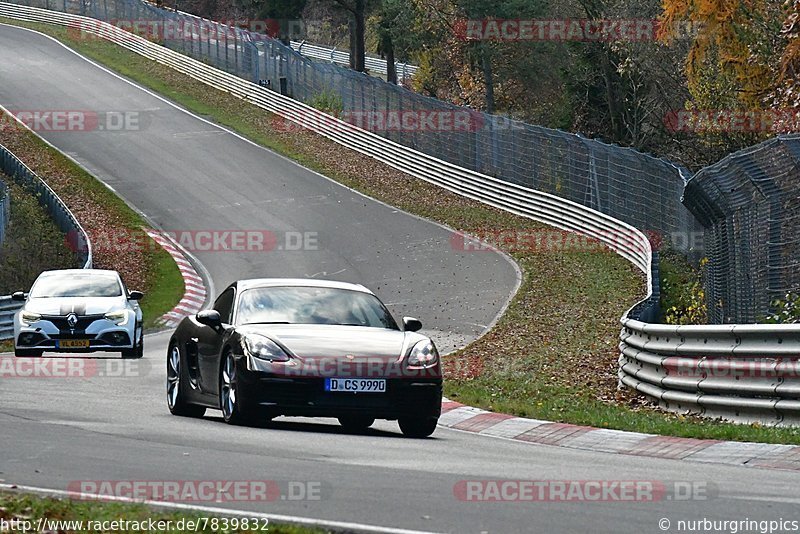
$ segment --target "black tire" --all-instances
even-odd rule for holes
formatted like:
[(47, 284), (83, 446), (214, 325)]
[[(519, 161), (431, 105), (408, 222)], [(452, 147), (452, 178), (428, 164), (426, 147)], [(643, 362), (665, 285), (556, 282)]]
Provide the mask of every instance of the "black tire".
[[(142, 339), (136, 347), (132, 349), (123, 349), (121, 352), (123, 359), (139, 359), (143, 357), (143, 346), (144, 342), (142, 336)], [(134, 337), (136, 337), (136, 333), (140, 331), (140, 327), (137, 326), (134, 331)]]
[(206, 407), (192, 404), (186, 401), (186, 395), (184, 389), (187, 378), (183, 371), (184, 365), (182, 353), (176, 343), (172, 342), (169, 347), (167, 355), (167, 404), (170, 411), (174, 416), (180, 416), (198, 418), (202, 417), (206, 411)]
[(238, 372), (232, 352), (228, 351), (223, 357), (219, 375), (219, 402), (224, 421), (229, 425), (254, 426), (267, 421), (266, 417), (262, 417), (258, 409), (251, 407), (241, 395), (241, 390), (238, 378)]
[(15, 357), (42, 357), (44, 351), (37, 349), (21, 349), (15, 348)]
[(338, 417), (339, 424), (346, 430), (351, 431), (363, 431), (367, 429), (375, 422), (375, 418), (357, 415), (349, 415), (347, 416)]
[(436, 428), (438, 422), (438, 418), (427, 418), (405, 417), (398, 420), (399, 426), (404, 436), (411, 438), (426, 438), (433, 434)]

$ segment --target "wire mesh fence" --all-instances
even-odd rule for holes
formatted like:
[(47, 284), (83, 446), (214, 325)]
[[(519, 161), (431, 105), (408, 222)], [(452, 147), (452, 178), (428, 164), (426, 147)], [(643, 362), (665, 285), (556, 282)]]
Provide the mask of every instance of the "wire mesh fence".
[(787, 294), (800, 292), (800, 179), (800, 134), (779, 137), (728, 156), (716, 164), (702, 170), (687, 184), (685, 203), (705, 227), (706, 250), (711, 258), (706, 285), (707, 302), (711, 321), (717, 323), (741, 323), (760, 322), (771, 310), (771, 303)]

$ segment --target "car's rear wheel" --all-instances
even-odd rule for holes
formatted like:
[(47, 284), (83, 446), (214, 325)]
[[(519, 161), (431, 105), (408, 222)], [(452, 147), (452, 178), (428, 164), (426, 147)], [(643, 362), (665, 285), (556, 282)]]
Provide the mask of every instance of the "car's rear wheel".
[(205, 414), (206, 408), (186, 402), (186, 397), (183, 390), (184, 384), (184, 379), (182, 359), (178, 343), (172, 342), (167, 355), (167, 397), (168, 407), (172, 415), (190, 417), (201, 417)]
[(340, 425), (345, 429), (351, 431), (362, 431), (367, 429), (375, 422), (375, 418), (365, 416), (353, 415), (348, 416), (343, 416), (338, 418)]
[(405, 418), (399, 418), (398, 423), (402, 432), (406, 437), (415, 438), (425, 438), (430, 436), (435, 430), (438, 422), (438, 418), (403, 417)]
[(259, 421), (258, 410), (251, 408), (240, 394), (240, 385), (238, 373), (232, 352), (227, 352), (223, 359), (223, 363), (220, 370), (220, 408), (222, 411), (225, 422), (234, 425), (252, 425)]
[(31, 349), (21, 349), (15, 348), (15, 357), (41, 357), (44, 352), (43, 350)]

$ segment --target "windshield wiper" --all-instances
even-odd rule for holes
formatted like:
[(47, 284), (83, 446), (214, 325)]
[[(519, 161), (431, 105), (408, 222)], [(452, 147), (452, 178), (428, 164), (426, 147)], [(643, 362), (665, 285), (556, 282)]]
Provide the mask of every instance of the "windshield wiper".
[(287, 321), (264, 321), (262, 322), (254, 322), (244, 323), (244, 325), (261, 324), (293, 324)]

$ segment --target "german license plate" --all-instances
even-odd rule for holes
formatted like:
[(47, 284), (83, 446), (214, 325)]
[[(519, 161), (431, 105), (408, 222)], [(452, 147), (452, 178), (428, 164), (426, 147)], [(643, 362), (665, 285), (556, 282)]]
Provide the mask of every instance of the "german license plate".
[(325, 378), (325, 391), (334, 392), (369, 393), (386, 393), (386, 379), (380, 379), (344, 378)]
[(90, 344), (89, 340), (75, 339), (73, 340), (56, 340), (56, 348), (65, 348), (63, 349), (72, 348), (89, 348)]

